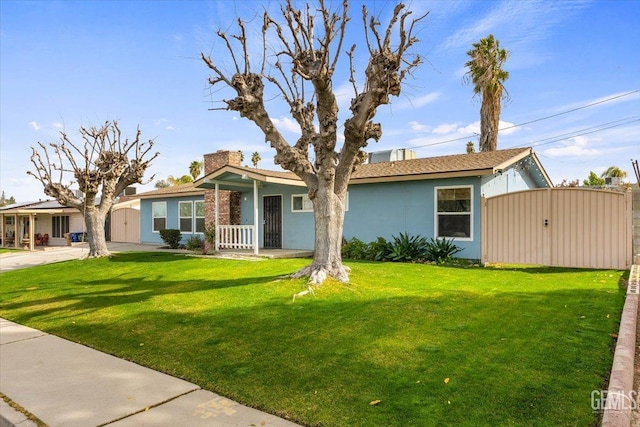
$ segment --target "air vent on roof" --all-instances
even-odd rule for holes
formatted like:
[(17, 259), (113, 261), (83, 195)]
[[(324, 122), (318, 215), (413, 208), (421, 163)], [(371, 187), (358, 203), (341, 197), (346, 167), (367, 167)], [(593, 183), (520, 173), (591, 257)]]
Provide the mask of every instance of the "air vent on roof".
[(408, 149), (394, 149), (388, 150), (380, 151), (369, 153), (368, 158), (368, 163), (376, 163), (394, 161), (408, 160), (416, 158), (416, 152), (412, 150)]

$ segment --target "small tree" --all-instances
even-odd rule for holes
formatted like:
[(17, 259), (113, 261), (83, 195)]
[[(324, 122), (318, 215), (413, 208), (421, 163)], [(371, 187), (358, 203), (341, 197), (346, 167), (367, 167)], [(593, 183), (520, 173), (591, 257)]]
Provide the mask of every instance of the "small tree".
[(255, 169), (256, 167), (257, 169), (258, 164), (261, 159), (261, 158), (260, 154), (257, 151), (252, 154), (251, 161)]
[[(76, 208), (83, 214), (87, 232), (87, 240), (89, 244), (89, 257), (100, 257), (110, 255), (106, 245), (105, 232), (105, 219), (113, 204), (115, 198), (129, 186), (135, 183), (143, 183), (143, 177), (152, 160), (160, 153), (149, 154), (153, 146), (153, 141), (142, 142), (139, 127), (133, 140), (122, 140), (117, 121), (108, 121), (101, 127), (79, 128), (83, 145), (74, 144), (64, 131), (60, 132), (60, 143), (49, 143), (50, 151), (43, 143), (38, 142), (39, 149), (32, 147), (31, 161), (36, 170), (27, 172), (43, 184), (45, 194), (54, 198), (64, 206)], [(76, 183), (85, 197), (77, 197), (71, 188)], [(74, 177), (72, 181), (65, 180), (70, 173)]]
[[(368, 61), (361, 76), (356, 71), (355, 58), (356, 44), (346, 51), (348, 65), (340, 67), (350, 73), (344, 80), (351, 83), (353, 90), (349, 116), (340, 127), (338, 121), (338, 107), (333, 81), (347, 31), (348, 15), (348, 0), (343, 0), (341, 9), (334, 13), (320, 0), (318, 6), (299, 9), (289, 0), (280, 7), (281, 15), (277, 20), (266, 11), (262, 16), (262, 59), (250, 58), (249, 53), (254, 41), (248, 38), (244, 20), (238, 20), (238, 34), (228, 36), (223, 30), (216, 33), (227, 49), (232, 71), (222, 69), (223, 57), (218, 50), (215, 57), (200, 55), (213, 74), (209, 80), (210, 85), (226, 87), (236, 97), (222, 101), (227, 105), (221, 109), (235, 111), (255, 124), (265, 134), (265, 139), (276, 152), (274, 162), (297, 175), (305, 184), (314, 209), (315, 239), (313, 263), (295, 273), (293, 277), (309, 276), (311, 284), (321, 283), (328, 275), (340, 281), (348, 281), (348, 271), (342, 264), (341, 249), (345, 199), (351, 174), (365, 159), (364, 149), (372, 139), (378, 141), (382, 134), (381, 125), (373, 121), (378, 107), (390, 103), (390, 96), (400, 96), (402, 82), (421, 61), (419, 56), (410, 57), (408, 51), (418, 40), (412, 35), (416, 23), (425, 16), (412, 20), (403, 3), (395, 6), (387, 26), (382, 28), (377, 16), (369, 16), (366, 7), (362, 8), (363, 40)], [(268, 111), (264, 92), (266, 83), (278, 93), (300, 128), (301, 136), (292, 144), (278, 130)], [(344, 142), (341, 148), (336, 148), (339, 128), (344, 129)], [(267, 47), (274, 47), (273, 55), (267, 55)]]
[(584, 180), (583, 183), (586, 186), (602, 186), (605, 184), (605, 180), (602, 178), (598, 177), (598, 176), (595, 172), (591, 171), (587, 179)]
[(3, 190), (0, 197), (0, 207), (6, 206), (8, 205), (15, 204), (16, 202), (14, 197), (12, 196), (11, 196), (8, 198), (6, 198), (5, 193)]
[(624, 178), (627, 176), (627, 172), (616, 166), (611, 166), (605, 171), (601, 174), (602, 179), (603, 178)]
[(196, 161), (192, 161), (189, 167), (189, 171), (191, 176), (193, 179), (194, 182), (200, 174), (202, 170), (203, 164), (203, 162)]

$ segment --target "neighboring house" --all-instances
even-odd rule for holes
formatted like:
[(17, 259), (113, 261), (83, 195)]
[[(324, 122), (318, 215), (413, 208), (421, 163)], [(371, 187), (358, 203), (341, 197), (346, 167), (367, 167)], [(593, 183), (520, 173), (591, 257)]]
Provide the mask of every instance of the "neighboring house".
[[(481, 198), (527, 189), (552, 187), (551, 181), (531, 147), (505, 150), (417, 159), (410, 150), (396, 150), (370, 154), (371, 163), (362, 165), (352, 175), (348, 189), (343, 233), (345, 239), (358, 238), (368, 243), (380, 236), (388, 240), (402, 232), (412, 235), (453, 238), (462, 251), (459, 256), (472, 259), (481, 259), (481, 227), (480, 208)], [(160, 227), (177, 228), (184, 222), (195, 221), (195, 217), (178, 215), (181, 201), (185, 207), (190, 203), (200, 202), (205, 211), (203, 223), (218, 224), (217, 241), (218, 248), (252, 248), (256, 254), (260, 248), (313, 250), (315, 230), (312, 205), (303, 182), (294, 173), (242, 167), (234, 152), (221, 151), (205, 156), (205, 176), (187, 187), (182, 194), (174, 192), (180, 187), (159, 190), (141, 195), (141, 241), (146, 242), (142, 237), (151, 233), (157, 242)], [(215, 203), (215, 191), (219, 191), (222, 208)], [(232, 191), (230, 198), (223, 201), (224, 191)], [(385, 159), (408, 158), (408, 160), (379, 161)], [(239, 209), (238, 215), (229, 214)]]
[[(37, 245), (45, 244), (49, 246), (61, 246), (66, 245), (65, 233), (81, 233), (85, 231), (83, 216), (77, 209), (62, 206), (56, 201), (44, 201), (17, 203), (0, 208), (0, 235), (2, 240), (1, 245), (5, 247), (32, 249)], [(46, 242), (44, 239), (46, 234)]]

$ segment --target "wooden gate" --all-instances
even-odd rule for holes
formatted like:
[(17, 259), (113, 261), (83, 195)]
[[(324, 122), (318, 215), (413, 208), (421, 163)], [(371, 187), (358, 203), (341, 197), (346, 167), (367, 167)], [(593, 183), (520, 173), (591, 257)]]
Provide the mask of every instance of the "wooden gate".
[(629, 269), (632, 261), (632, 224), (631, 193), (577, 188), (550, 188), (510, 193), (482, 199), (482, 262), (487, 263), (533, 264), (568, 267), (614, 269)]
[(139, 227), (140, 221), (140, 211), (132, 208), (121, 208), (113, 211), (111, 215), (111, 241), (118, 242), (139, 243), (140, 239)]

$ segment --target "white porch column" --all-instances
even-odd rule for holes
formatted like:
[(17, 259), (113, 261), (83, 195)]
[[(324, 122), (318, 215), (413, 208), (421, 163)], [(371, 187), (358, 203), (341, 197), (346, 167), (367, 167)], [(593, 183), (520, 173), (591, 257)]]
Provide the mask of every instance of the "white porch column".
[(35, 215), (31, 213), (30, 215), (29, 213), (29, 250), (32, 251), (34, 250), (34, 243), (35, 239), (34, 234), (35, 236)]
[(215, 201), (214, 205), (215, 207), (214, 211), (215, 221), (215, 245), (214, 249), (216, 252), (219, 251), (219, 241), (220, 243), (219, 235), (220, 231), (219, 230), (219, 185), (216, 181), (215, 186)]
[(258, 232), (259, 228), (258, 226), (259, 214), (258, 216), (259, 211), (258, 206), (258, 195), (257, 180), (253, 179), (253, 193), (254, 215), (254, 219), (253, 224), (254, 222), (253, 239), (253, 249), (254, 255), (258, 256), (258, 239), (259, 241)]

